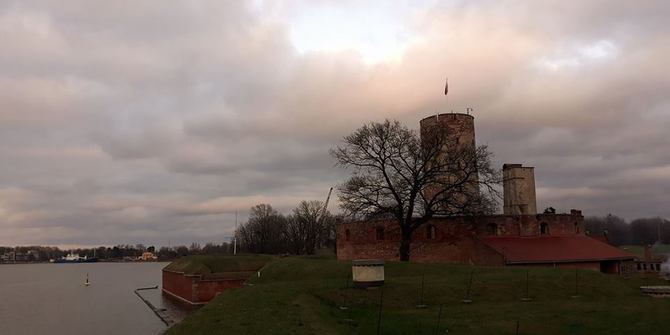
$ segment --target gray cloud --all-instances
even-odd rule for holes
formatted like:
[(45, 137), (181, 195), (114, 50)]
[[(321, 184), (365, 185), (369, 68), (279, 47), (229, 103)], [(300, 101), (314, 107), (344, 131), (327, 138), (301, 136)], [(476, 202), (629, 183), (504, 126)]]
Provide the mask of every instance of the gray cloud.
[[(368, 65), (356, 50), (298, 52), (291, 41), (291, 16), (314, 6), (362, 6), (375, 11), (375, 3), (348, 3), (178, 2), (166, 6), (161, 2), (8, 2), (0, 5), (0, 142), (0, 227), (0, 244), (107, 244), (126, 243), (171, 244), (222, 240), (232, 232), (235, 210), (242, 214), (257, 202), (269, 202), (286, 212), (301, 199), (322, 199), (329, 188), (347, 175), (333, 166), (327, 150), (364, 122), (394, 117), (416, 128), (419, 119), (429, 114), (474, 107), (479, 144), (489, 144), (499, 162), (520, 162), (535, 166), (540, 207), (583, 208), (587, 215), (614, 213), (630, 218), (656, 215), (669, 217), (670, 163), (667, 134), (670, 123), (670, 68), (663, 65), (670, 56), (668, 6), (663, 2), (586, 1), (578, 4), (539, 1), (526, 4), (484, 1), (459, 3), (422, 2), (405, 17), (403, 33), (413, 36), (400, 60)], [(439, 94), (446, 73), (450, 79), (449, 101)]]

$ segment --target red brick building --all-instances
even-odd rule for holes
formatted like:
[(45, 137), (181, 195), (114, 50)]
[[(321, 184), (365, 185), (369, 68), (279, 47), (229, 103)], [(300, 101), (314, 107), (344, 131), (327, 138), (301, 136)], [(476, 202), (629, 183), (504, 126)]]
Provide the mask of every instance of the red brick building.
[[(502, 215), (471, 217), (460, 216), (454, 217), (435, 218), (414, 232), (411, 247), (411, 260), (419, 262), (447, 262), (495, 266), (542, 266), (584, 268), (610, 273), (620, 273), (625, 263), (633, 261), (634, 256), (610, 245), (585, 235), (583, 217), (580, 211), (573, 210), (570, 214)], [(391, 219), (341, 224), (337, 232), (337, 258), (345, 260), (375, 258), (389, 260), (399, 260), (398, 250), (401, 237), (399, 225)]]
[[(572, 209), (570, 214), (536, 214), (534, 169), (517, 164), (505, 164), (503, 168), (504, 214), (472, 217), (460, 216), (435, 218), (416, 230), (412, 236), (410, 260), (422, 262), (447, 262), (499, 266), (541, 266), (585, 268), (610, 273), (623, 273), (633, 266), (634, 256), (608, 244), (585, 235), (584, 222), (581, 211)], [(342, 224), (337, 231), (337, 257), (344, 260), (361, 259), (399, 260), (400, 228), (394, 220), (376, 220)], [(430, 127), (445, 127), (446, 136), (460, 139), (452, 142), (474, 146), (474, 119), (471, 115), (452, 113), (428, 117), (420, 121), (422, 133)]]

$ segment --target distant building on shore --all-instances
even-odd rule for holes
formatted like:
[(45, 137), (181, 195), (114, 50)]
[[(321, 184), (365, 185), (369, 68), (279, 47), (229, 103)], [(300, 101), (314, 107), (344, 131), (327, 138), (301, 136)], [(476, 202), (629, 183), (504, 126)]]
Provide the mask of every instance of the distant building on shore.
[(30, 250), (25, 253), (17, 251), (13, 251), (7, 252), (1, 255), (0, 256), (0, 262), (5, 263), (20, 263), (40, 261), (39, 251), (34, 250)]
[(145, 252), (143, 252), (143, 253), (138, 259), (142, 261), (154, 261), (158, 259), (158, 258), (154, 253), (147, 251)]

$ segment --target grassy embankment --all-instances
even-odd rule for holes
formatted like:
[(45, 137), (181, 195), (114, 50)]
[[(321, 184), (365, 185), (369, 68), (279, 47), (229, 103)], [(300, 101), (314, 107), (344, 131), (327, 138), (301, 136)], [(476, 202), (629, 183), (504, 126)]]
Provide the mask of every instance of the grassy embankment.
[(244, 275), (244, 278), (248, 278), (250, 273), (262, 268), (265, 264), (273, 259), (273, 256), (263, 255), (252, 255), (224, 256), (200, 255), (196, 256), (188, 256), (177, 259), (165, 267), (167, 270), (194, 275), (202, 275), (206, 277), (213, 277), (220, 276), (228, 278)]
[[(519, 322), (521, 334), (668, 334), (667, 322), (670, 311), (670, 299), (658, 299), (641, 296), (638, 289), (639, 285), (658, 284), (661, 280), (636, 277), (630, 279), (584, 270), (579, 271), (578, 298), (571, 298), (575, 291), (575, 271), (546, 268), (529, 268), (529, 291), (533, 302), (522, 302), (526, 289), (526, 268), (489, 268), (442, 264), (412, 264), (392, 262), (386, 265), (386, 284), (383, 290), (383, 304), (381, 326), (381, 334), (444, 334), (448, 328), (448, 334), (515, 334), (516, 323)], [(274, 260), (263, 269), (262, 276), (249, 279), (254, 285), (226, 292), (167, 332), (172, 335), (183, 334), (376, 334), (381, 290), (362, 290), (347, 288), (350, 262), (327, 259), (292, 257)], [(474, 273), (472, 288), (472, 305), (462, 304), (472, 269)], [(425, 309), (417, 309), (422, 274), (425, 270)], [(439, 332), (435, 332), (440, 303), (443, 309)], [(349, 306), (349, 310), (340, 310), (341, 305)]]

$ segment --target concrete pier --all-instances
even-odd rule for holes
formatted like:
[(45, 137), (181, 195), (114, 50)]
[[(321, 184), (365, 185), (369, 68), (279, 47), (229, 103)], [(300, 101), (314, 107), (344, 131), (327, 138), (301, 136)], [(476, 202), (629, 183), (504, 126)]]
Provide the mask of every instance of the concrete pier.
[(166, 313), (164, 309), (160, 309), (155, 306), (149, 301), (142, 296), (138, 291), (147, 290), (158, 289), (158, 285), (151, 287), (139, 288), (133, 291), (160, 319), (164, 323), (169, 327), (176, 322)]

